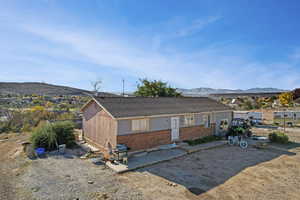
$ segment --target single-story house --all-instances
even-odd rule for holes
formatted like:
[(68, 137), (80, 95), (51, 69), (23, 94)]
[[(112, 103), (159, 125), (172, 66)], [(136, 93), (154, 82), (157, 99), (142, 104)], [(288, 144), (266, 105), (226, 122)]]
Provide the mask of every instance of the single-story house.
[(207, 136), (224, 134), (224, 124), (229, 124), (233, 116), (233, 112), (231, 108), (207, 97), (114, 97), (94, 97), (82, 107), (83, 117), (83, 138), (89, 143), (99, 148), (105, 152), (109, 152), (118, 144), (125, 144), (133, 151), (148, 149), (159, 145), (170, 144), (176, 141), (190, 140)]
[(285, 120), (286, 123), (291, 123), (295, 125), (296, 125), (300, 124), (300, 111), (295, 110), (295, 111), (290, 110), (288, 111), (279, 111), (273, 112), (273, 123), (277, 123), (283, 125)]
[(233, 117), (235, 118), (239, 118), (247, 120), (252, 119), (262, 121), (263, 119), (263, 114), (262, 112), (248, 111), (234, 111)]

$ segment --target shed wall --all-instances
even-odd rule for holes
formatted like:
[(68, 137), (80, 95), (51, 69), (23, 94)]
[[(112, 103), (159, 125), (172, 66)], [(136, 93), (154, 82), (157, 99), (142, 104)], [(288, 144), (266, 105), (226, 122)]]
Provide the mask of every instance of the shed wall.
[(83, 129), (84, 137), (87, 141), (100, 148), (104, 150), (109, 150), (110, 147), (113, 148), (116, 146), (117, 121), (114, 119), (105, 111), (98, 105), (94, 102), (91, 102), (85, 109), (83, 112)]

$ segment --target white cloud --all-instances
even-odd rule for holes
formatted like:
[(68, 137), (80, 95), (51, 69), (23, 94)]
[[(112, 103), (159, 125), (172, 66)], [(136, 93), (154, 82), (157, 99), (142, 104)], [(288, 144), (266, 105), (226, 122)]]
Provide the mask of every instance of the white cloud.
[(203, 19), (199, 19), (192, 21), (192, 23), (188, 25), (183, 27), (176, 32), (176, 35), (179, 37), (185, 37), (196, 33), (200, 31), (210, 24), (214, 23), (222, 18), (219, 16), (213, 16)]
[[(53, 22), (51, 26), (46, 19), (44, 23), (32, 19), (25, 23), (23, 22), (27, 20), (17, 20), (9, 24), (19, 31), (23, 31), (27, 34), (31, 34), (38, 42), (45, 41), (48, 45), (33, 45), (13, 48), (24, 49), (24, 55), (14, 55), (20, 59), (24, 59), (31, 63), (38, 62), (37, 67), (41, 65), (45, 68), (31, 77), (27, 72), (27, 77), (33, 80), (40, 79), (36, 76), (42, 76), (47, 73), (47, 80), (60, 82), (64, 81), (73, 82), (77, 82), (83, 79), (93, 79), (97, 76), (90, 71), (81, 67), (73, 67), (70, 63), (64, 64), (65, 63), (56, 64), (61, 60), (71, 61), (76, 66), (76, 61), (97, 66), (104, 69), (111, 68), (129, 76), (137, 78), (141, 78), (145, 77), (166, 80), (176, 87), (185, 87), (189, 88), (196, 87), (235, 88), (264, 87), (269, 87), (292, 88), (300, 84), (300, 75), (293, 62), (289, 61), (282, 63), (262, 63), (256, 60), (250, 59), (243, 53), (231, 46), (225, 44), (201, 48), (184, 52), (176, 48), (174, 48), (167, 52), (160, 51), (160, 47), (164, 44), (164, 40), (173, 39), (190, 36), (204, 29), (209, 25), (218, 21), (223, 18), (216, 16), (207, 18), (194, 20), (190, 23), (174, 20), (174, 23), (169, 23), (164, 30), (156, 29), (149, 34), (142, 35), (143, 41), (142, 43), (136, 39), (135, 35), (128, 36), (122, 32), (113, 31), (106, 27), (100, 26), (93, 30), (86, 27), (71, 27), (61, 22)], [(56, 62), (52, 62), (39, 56), (38, 53), (57, 59)], [(2, 73), (1, 80), (6, 80), (13, 73)], [(15, 75), (15, 80), (24, 80), (24, 75)], [(28, 56), (27, 52), (32, 52), (32, 55)], [(299, 58), (296, 53), (294, 58)], [(106, 77), (112, 74), (105, 74)]]
[(294, 61), (299, 62), (300, 60), (300, 48), (296, 48), (290, 56), (290, 58)]
[[(89, 61), (102, 67), (109, 67), (125, 71), (136, 77), (145, 77), (166, 80), (178, 87), (197, 87), (204, 86), (208, 87), (225, 88), (266, 87), (274, 87), (291, 88), (300, 83), (299, 72), (289, 63), (272, 63), (264, 64), (251, 60), (246, 59), (243, 55), (239, 55), (237, 51), (231, 54), (237, 53), (237, 56), (229, 56), (227, 52), (235, 49), (229, 49), (226, 47), (218, 47), (208, 48), (192, 52), (183, 53), (174, 51), (170, 54), (159, 53), (144, 46), (137, 45), (134, 41), (127, 38), (115, 37), (108, 35), (103, 31), (102, 33), (86, 32), (71, 30), (48, 28), (43, 27), (25, 26), (25, 29), (33, 34), (53, 42), (70, 50), (64, 53), (70, 57), (69, 53), (73, 52), (81, 56), (82, 60)], [(281, 82), (273, 82), (278, 79)]]

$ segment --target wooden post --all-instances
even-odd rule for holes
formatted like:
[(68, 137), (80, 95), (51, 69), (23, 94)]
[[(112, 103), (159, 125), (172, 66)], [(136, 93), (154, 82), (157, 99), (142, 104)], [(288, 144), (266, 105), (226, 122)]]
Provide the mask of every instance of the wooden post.
[(122, 87), (123, 85), (122, 90), (122, 96), (126, 95), (125, 94), (125, 81), (126, 80), (122, 79)]
[(286, 115), (284, 111), (284, 133), (286, 133)]

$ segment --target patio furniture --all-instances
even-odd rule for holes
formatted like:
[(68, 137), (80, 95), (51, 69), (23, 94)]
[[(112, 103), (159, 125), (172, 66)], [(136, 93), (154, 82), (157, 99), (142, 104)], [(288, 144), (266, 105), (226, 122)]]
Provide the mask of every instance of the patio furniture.
[(113, 150), (114, 159), (117, 161), (121, 162), (125, 163), (123, 162), (128, 162), (128, 147), (126, 145), (122, 144), (117, 144), (116, 148), (114, 149)]

